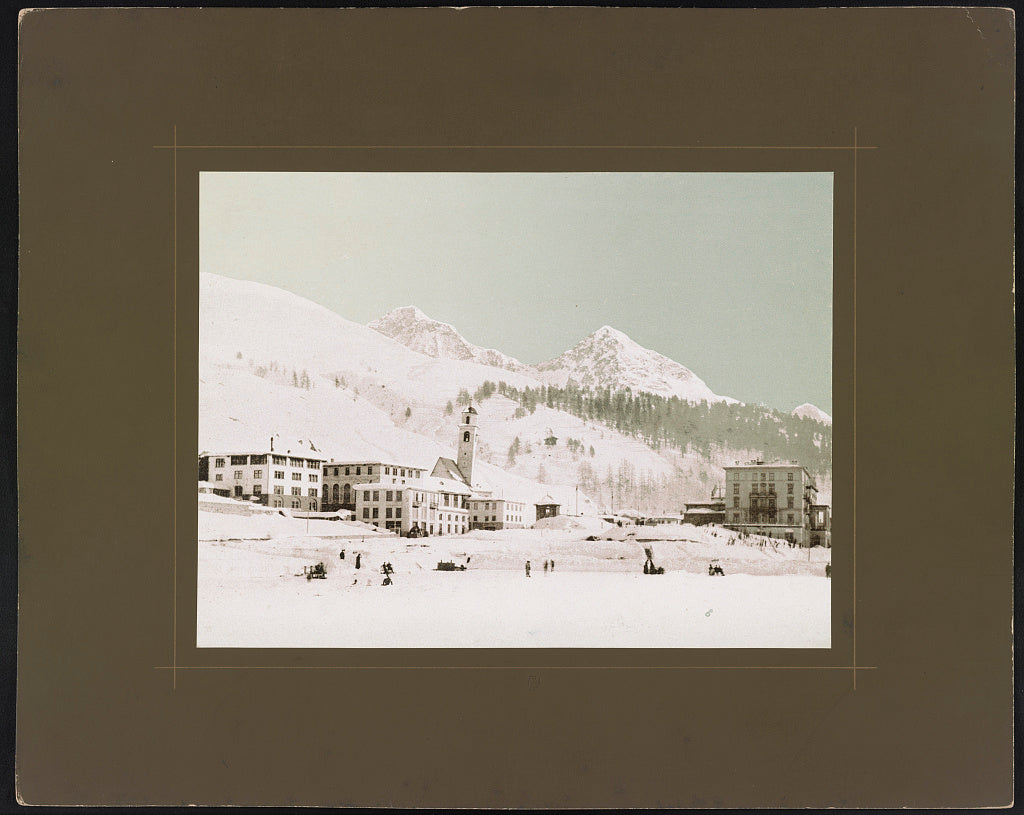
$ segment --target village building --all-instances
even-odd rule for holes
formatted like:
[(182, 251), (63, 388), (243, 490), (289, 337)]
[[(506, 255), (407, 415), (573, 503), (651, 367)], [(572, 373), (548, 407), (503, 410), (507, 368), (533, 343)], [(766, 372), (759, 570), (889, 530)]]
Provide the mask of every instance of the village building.
[(473, 495), (469, 501), (470, 529), (494, 530), (524, 528), (535, 519), (527, 517), (527, 505), (523, 502), (494, 497), (478, 493)]
[(329, 460), (323, 466), (322, 505), (323, 511), (348, 510), (356, 511), (356, 487), (362, 484), (383, 483), (398, 487), (424, 478), (425, 469), (378, 460), (344, 461)]
[(410, 483), (403, 486), (384, 482), (360, 484), (356, 490), (356, 520), (386, 529), (405, 536), (410, 534), (447, 535), (466, 533), (468, 526), (470, 488), (461, 481), (426, 476), (415, 483)]
[(320, 476), (324, 457), (311, 446), (296, 445), (296, 450), (275, 450), (272, 438), (267, 449), (260, 451), (212, 453), (204, 452), (199, 455), (199, 481), (213, 484), (213, 493), (243, 501), (249, 501), (273, 507), (311, 511), (320, 509)]
[[(760, 459), (746, 463), (723, 467), (726, 475), (725, 496), (725, 527), (736, 531), (782, 538), (802, 546), (814, 545), (812, 537), (812, 508), (824, 506), (817, 503), (817, 488), (809, 472), (797, 462), (766, 463)], [(828, 512), (820, 516), (824, 524), (827, 520)], [(819, 532), (818, 541), (824, 540), (820, 530), (813, 530)]]
[(725, 503), (721, 498), (706, 502), (686, 502), (683, 514), (683, 522), (697, 526), (712, 524), (724, 524), (726, 520)]
[(831, 548), (831, 515), (829, 505), (814, 504), (811, 508), (810, 532), (811, 546), (822, 546), (827, 548)]
[(555, 517), (560, 514), (561, 505), (554, 500), (548, 493), (540, 501), (535, 504), (536, 520), (540, 520), (544, 518)]

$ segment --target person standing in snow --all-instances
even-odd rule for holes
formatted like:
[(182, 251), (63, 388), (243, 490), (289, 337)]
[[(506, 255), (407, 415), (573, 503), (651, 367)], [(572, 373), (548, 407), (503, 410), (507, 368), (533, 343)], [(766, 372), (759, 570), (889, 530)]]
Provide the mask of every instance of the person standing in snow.
[(554, 560), (553, 559), (550, 562), (550, 566), (552, 572), (554, 570), (555, 564)]
[(531, 565), (529, 560), (527, 560), (525, 564), (525, 574), (528, 579), (530, 576)]
[(543, 570), (545, 574), (547, 573), (548, 569), (549, 561), (545, 559), (543, 566)]
[(357, 553), (355, 563), (355, 568), (360, 570), (361, 566), (361, 553)]

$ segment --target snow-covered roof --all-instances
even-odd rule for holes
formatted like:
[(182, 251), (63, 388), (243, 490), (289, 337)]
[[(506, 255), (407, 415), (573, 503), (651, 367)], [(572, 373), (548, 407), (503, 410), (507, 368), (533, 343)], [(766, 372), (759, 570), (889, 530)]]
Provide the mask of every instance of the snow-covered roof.
[(445, 479), (429, 476), (415, 483), (399, 484), (394, 484), (387, 482), (362, 483), (353, 485), (353, 490), (413, 490), (454, 493), (468, 495), (472, 492), (462, 481), (451, 479)]
[(543, 498), (534, 503), (537, 505), (561, 505), (559, 501), (555, 500), (550, 494), (546, 494)]
[(455, 461), (449, 458), (439, 456), (430, 474), (432, 477), (456, 479), (465, 483), (466, 479)]

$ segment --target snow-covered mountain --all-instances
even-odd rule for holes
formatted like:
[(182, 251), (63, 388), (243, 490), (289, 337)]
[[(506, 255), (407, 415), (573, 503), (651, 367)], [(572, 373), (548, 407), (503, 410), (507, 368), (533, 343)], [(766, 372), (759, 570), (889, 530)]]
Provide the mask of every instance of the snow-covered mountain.
[(803, 403), (792, 411), (792, 415), (802, 418), (811, 419), (828, 425), (832, 425), (832, 417), (814, 405), (809, 403)]
[[(460, 391), (475, 394), (485, 382), (503, 381), (519, 390), (567, 380), (681, 395), (688, 399), (716, 399), (704, 383), (682, 366), (639, 346), (620, 333), (605, 328), (549, 364), (513, 370), (471, 360), (430, 356), (296, 295), (274, 287), (206, 273), (200, 276), (199, 451), (261, 450), (271, 436), (311, 441), (326, 457), (338, 460), (389, 460), (429, 470), (439, 456), (455, 457)], [(631, 504), (646, 512), (678, 512), (683, 501), (703, 500), (723, 477), (722, 464), (759, 455), (760, 451), (722, 447), (709, 453), (664, 446), (654, 450), (641, 439), (603, 424), (539, 404), (533, 411), (497, 392), (475, 404), (479, 411), (479, 449), (473, 479), (501, 494), (532, 500), (550, 492), (568, 509), (589, 498), (608, 509)]]
[[(466, 361), (432, 358), (298, 296), (275, 287), (206, 273), (200, 275), (199, 421), (197, 451), (261, 450), (271, 437), (309, 440), (328, 459), (394, 461), (429, 470), (439, 456), (455, 457), (458, 411), (447, 413), (447, 406), (463, 389), (471, 393), (496, 376), (494, 367)], [(542, 406), (520, 418), (515, 416), (516, 403), (495, 394), (480, 409), (480, 443), (473, 485), (532, 502), (549, 493), (567, 508), (598, 510), (578, 486), (582, 455), (543, 443), (553, 430), (595, 449), (585, 460), (595, 472), (608, 472), (628, 460), (638, 474), (660, 479), (679, 477), (693, 483), (695, 497), (710, 488), (699, 479), (705, 462), (675, 453), (658, 454), (633, 438)], [(540, 388), (541, 381), (507, 370), (500, 378), (517, 388)], [(522, 446), (514, 463), (507, 455), (514, 440)]]
[(604, 325), (568, 351), (556, 358), (536, 366), (537, 376), (548, 383), (563, 387), (570, 379), (580, 386), (620, 388), (630, 387), (634, 392), (643, 391), (668, 397), (675, 396), (693, 402), (735, 402), (736, 400), (714, 394), (708, 386), (688, 368), (655, 351), (642, 347), (622, 332)]
[(406, 306), (394, 310), (370, 323), (369, 327), (401, 343), (410, 349), (434, 358), (470, 361), (502, 369), (528, 373), (528, 366), (496, 350), (483, 348), (469, 343), (452, 325), (434, 320), (414, 306)]
[(570, 379), (578, 385), (619, 389), (630, 388), (635, 392), (643, 391), (669, 397), (674, 396), (694, 402), (733, 402), (737, 400), (715, 395), (704, 382), (686, 367), (655, 351), (642, 347), (622, 332), (605, 325), (558, 357), (534, 366), (527, 365), (497, 350), (472, 345), (450, 324), (434, 320), (412, 305), (394, 310), (370, 323), (369, 327), (401, 343), (411, 349), (434, 358), (469, 361), (531, 376), (544, 383), (564, 387)]

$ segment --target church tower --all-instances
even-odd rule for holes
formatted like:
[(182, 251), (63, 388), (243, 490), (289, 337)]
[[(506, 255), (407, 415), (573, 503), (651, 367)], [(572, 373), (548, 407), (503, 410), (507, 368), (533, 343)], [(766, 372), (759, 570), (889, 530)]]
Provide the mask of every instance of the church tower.
[(475, 408), (470, 405), (462, 413), (459, 428), (457, 465), (465, 478), (468, 485), (472, 486), (472, 474), (477, 442), (477, 426), (478, 414)]

